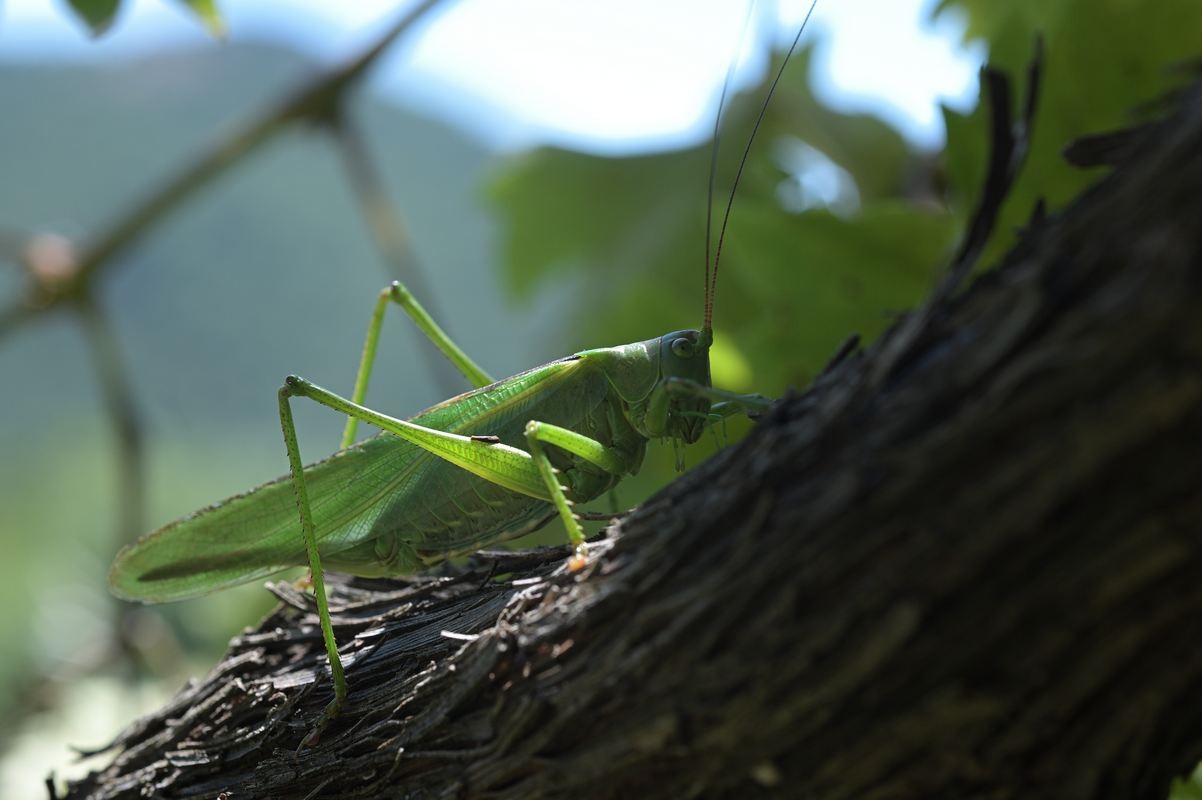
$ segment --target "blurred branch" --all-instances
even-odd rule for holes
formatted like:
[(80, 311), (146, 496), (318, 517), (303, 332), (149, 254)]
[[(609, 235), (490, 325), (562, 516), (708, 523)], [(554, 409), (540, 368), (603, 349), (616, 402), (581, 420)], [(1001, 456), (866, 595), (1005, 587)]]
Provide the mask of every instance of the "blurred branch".
[[(38, 309), (47, 309), (69, 299), (85, 295), (93, 279), (111, 267), (119, 255), (142, 238), (168, 214), (206, 185), (294, 123), (319, 121), (329, 116), (343, 95), (393, 42), (438, 4), (440, 0), (424, 0), (399, 18), (385, 34), (356, 57), (311, 81), (248, 124), (219, 141), (81, 250), (77, 273), (71, 280), (54, 285), (34, 281), (28, 296), (22, 303)], [(0, 312), (0, 334), (5, 334), (38, 314), (22, 314), (10, 309)]]
[(92, 359), (105, 404), (105, 409), (116, 437), (119, 467), (119, 483), (118, 536), (122, 545), (142, 532), (145, 507), (145, 462), (143, 430), (138, 412), (129, 371), (114, 329), (109, 318), (89, 294), (78, 299), (75, 307), (84, 332), (84, 338), (91, 350)]
[(31, 237), (28, 233), (7, 228), (0, 228), (0, 261), (6, 261), (16, 265), (21, 265), (26, 245)]
[[(343, 106), (339, 106), (328, 120), (327, 128), (336, 147), (352, 194), (369, 233), (385, 263), (397, 278), (416, 294), (434, 317), (446, 321), (436, 302), (434, 293), (427, 284), (403, 222), (403, 215), (388, 195), (363, 133)], [(420, 337), (419, 352), (435, 382), (444, 396), (452, 396), (463, 390), (463, 381), (452, 369), (450, 364), (425, 337)]]
[(28, 320), (36, 316), (38, 309), (24, 303), (19, 303), (0, 310), (0, 340), (21, 326)]
[[(115, 440), (118, 508), (116, 513), (114, 552), (143, 532), (146, 513), (146, 465), (144, 432), (136, 401), (130, 372), (110, 317), (89, 293), (81, 296), (73, 306), (82, 328), (83, 337), (90, 350), (92, 362), (104, 401), (105, 409)], [(127, 637), (129, 626), (124, 623), (132, 611), (128, 604), (113, 601), (111, 608), (114, 615), (112, 628), (117, 646), (114, 651), (129, 656), (137, 663), (136, 653)]]

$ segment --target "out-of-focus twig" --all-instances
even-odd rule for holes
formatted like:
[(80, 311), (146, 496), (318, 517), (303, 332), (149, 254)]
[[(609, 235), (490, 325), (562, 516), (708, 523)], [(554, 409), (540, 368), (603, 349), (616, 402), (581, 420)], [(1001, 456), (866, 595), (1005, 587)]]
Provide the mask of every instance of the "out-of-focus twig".
[(20, 327), (28, 320), (37, 316), (37, 309), (27, 304), (19, 303), (0, 310), (0, 339), (2, 339), (13, 331)]
[[(79, 254), (74, 244), (64, 236), (51, 233), (22, 233), (14, 231), (0, 232), (0, 258), (11, 261), (26, 272), (31, 286), (25, 302), (19, 302), (0, 311), (0, 339), (26, 321), (35, 317), (41, 311), (49, 310), (45, 305), (32, 301), (35, 295), (46, 296), (61, 292), (79, 277)], [(80, 292), (80, 297), (84, 297), (87, 292)]]
[(120, 467), (119, 480), (118, 538), (122, 544), (143, 532), (145, 471), (144, 438), (129, 371), (114, 329), (106, 313), (89, 295), (83, 295), (75, 304), (76, 312), (82, 326), (85, 340), (89, 347), (111, 426), (115, 434)]
[(0, 227), (0, 260), (16, 265), (21, 264), (26, 245), (31, 237), (25, 232), (8, 228)]
[[(329, 133), (338, 150), (345, 175), (360, 214), (372, 239), (385, 263), (397, 278), (402, 280), (436, 318), (445, 319), (438, 309), (432, 292), (426, 282), (404, 224), (402, 215), (384, 187), (377, 164), (373, 163), (369, 147), (360, 129), (342, 105), (328, 121)], [(447, 397), (463, 390), (462, 379), (457, 380), (448, 363), (427, 341), (418, 349), (436, 384)]]

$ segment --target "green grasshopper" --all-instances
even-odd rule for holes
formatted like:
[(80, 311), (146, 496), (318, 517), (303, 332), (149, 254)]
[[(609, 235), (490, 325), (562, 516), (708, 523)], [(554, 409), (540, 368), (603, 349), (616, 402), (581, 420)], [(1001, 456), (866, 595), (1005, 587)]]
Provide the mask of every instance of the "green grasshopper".
[[(293, 374), (278, 391), (279, 413), (290, 474), (171, 522), (120, 550), (110, 571), (110, 588), (118, 597), (145, 602), (181, 600), (268, 576), (287, 568), (308, 564), (336, 694), (317, 730), (336, 713), (349, 691), (332, 629), (322, 567), (366, 577), (411, 574), (442, 561), (531, 532), (558, 515), (576, 552), (570, 565), (577, 569), (587, 557), (584, 533), (572, 505), (593, 500), (639, 469), (648, 440), (661, 437), (692, 444), (712, 421), (733, 413), (761, 411), (769, 402), (758, 395), (734, 395), (711, 388), (709, 363), (714, 295), (722, 237), (720, 233), (712, 270), (707, 253), (702, 329), (677, 331), (633, 344), (582, 351), (499, 381), (494, 381), (451, 340), (403, 285), (395, 283), (381, 292), (373, 309), (354, 390), (349, 400)], [(476, 388), (403, 420), (363, 406), (385, 312), (390, 302), (399, 305)], [(339, 452), (307, 466), (302, 461), (290, 404), (301, 396), (348, 416)], [(354, 443), (359, 421), (381, 428), (379, 435)], [(736, 187), (755, 134), (753, 130), (734, 182)]]

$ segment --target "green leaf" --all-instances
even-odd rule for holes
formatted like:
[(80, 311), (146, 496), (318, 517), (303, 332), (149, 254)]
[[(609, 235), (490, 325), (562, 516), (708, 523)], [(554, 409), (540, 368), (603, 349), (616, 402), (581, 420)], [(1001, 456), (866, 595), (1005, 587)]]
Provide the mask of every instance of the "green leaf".
[(79, 18), (87, 25), (92, 36), (97, 37), (103, 34), (111, 25), (120, 7), (120, 0), (68, 0), (72, 9)]
[(1189, 778), (1175, 778), (1171, 786), (1169, 800), (1202, 800), (1202, 766), (1199, 766)]
[[(836, 112), (822, 106), (809, 91), (807, 50), (792, 63), (768, 109), (740, 185), (727, 232), (715, 303), (716, 355), (713, 375), (730, 389), (772, 392), (808, 382), (852, 329), (868, 337), (884, 328), (888, 312), (917, 302), (929, 287), (955, 235), (956, 218), (935, 206), (909, 208), (897, 199), (898, 191), (913, 182), (915, 154), (896, 131), (871, 116)], [(571, 344), (631, 341), (701, 324), (708, 144), (686, 150), (625, 158), (606, 158), (546, 148), (511, 161), (490, 189), (506, 230), (505, 262), (510, 288), (522, 295), (545, 281), (570, 273), (578, 283), (572, 294), (586, 299), (572, 316)], [(860, 203), (859, 215), (845, 218), (824, 210), (798, 214), (782, 207), (778, 199), (791, 178), (781, 166), (781, 145), (801, 140), (848, 174)], [(714, 206), (716, 238), (736, 164), (761, 108), (766, 84), (735, 98), (725, 119)]]
[(707, 161), (701, 149), (661, 155), (610, 159), (546, 147), (512, 163), (492, 184), (491, 194), (504, 217), (508, 234), (505, 255), (510, 287), (523, 294), (550, 273), (564, 267), (610, 266), (614, 277), (663, 257), (669, 243), (683, 226), (696, 232), (695, 262), (702, 267), (701, 246)]
[(215, 0), (176, 0), (189, 9), (200, 19), (211, 35), (219, 38), (225, 34), (225, 25)]
[[(692, 289), (701, 287), (704, 267), (704, 231), (709, 160), (708, 142), (686, 150), (625, 158), (605, 158), (546, 147), (510, 161), (492, 183), (489, 195), (502, 216), (507, 237), (504, 257), (510, 288), (522, 295), (552, 275), (573, 272), (592, 282), (586, 295), (591, 308), (605, 308), (607, 323), (581, 333), (618, 335), (614, 299), (659, 287), (659, 294), (677, 304), (682, 324), (698, 325), (702, 298)], [(869, 115), (843, 115), (822, 107), (809, 90), (807, 49), (797, 54), (766, 113), (735, 201), (728, 242), (738, 237), (737, 225), (743, 206), (758, 196), (775, 196), (787, 178), (778, 157), (781, 142), (803, 140), (849, 174), (863, 203), (893, 196), (911, 168), (913, 155), (899, 133)], [(761, 86), (734, 99), (726, 116), (714, 207), (716, 237), (739, 155), (759, 113), (768, 79)]]
[[(1025, 225), (1037, 201), (1042, 198), (1053, 213), (1098, 179), (1100, 172), (1075, 169), (1061, 155), (1064, 146), (1078, 137), (1126, 126), (1151, 114), (1155, 100), (1185, 82), (1188, 73), (1178, 68), (1202, 51), (1202, 5), (1193, 0), (1161, 0), (1155, 3), (1135, 3), (1128, 0), (1016, 0), (1004, 4), (982, 0), (943, 0), (939, 10), (954, 10), (968, 21), (966, 39), (984, 39), (989, 47), (988, 61), (1013, 78), (1015, 112), (1025, 96), (1024, 76), (1038, 35), (1044, 42), (1045, 64), (1031, 147), (1019, 178), (1004, 207), (993, 240), (981, 260), (982, 268), (993, 265), (1014, 240), (1015, 232)], [(978, 108), (968, 119), (946, 114), (948, 137), (945, 160), (954, 194), (949, 200), (959, 218), (964, 219), (979, 194), (988, 144), (985, 110)]]
[(947, 260), (956, 235), (957, 223), (946, 212), (898, 201), (872, 203), (853, 218), (818, 210), (789, 215), (767, 201), (742, 208), (739, 237), (731, 243), (724, 268), (725, 294), (718, 297), (716, 317), (733, 331), (754, 367), (757, 391), (776, 395), (788, 385), (803, 386), (814, 377), (846, 337), (854, 331), (870, 342), (888, 326), (898, 312), (920, 303)]

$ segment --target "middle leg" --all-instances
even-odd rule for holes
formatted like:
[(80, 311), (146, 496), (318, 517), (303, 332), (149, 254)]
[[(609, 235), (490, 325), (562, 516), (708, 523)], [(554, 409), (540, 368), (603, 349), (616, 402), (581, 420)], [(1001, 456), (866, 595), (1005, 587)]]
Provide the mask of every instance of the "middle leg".
[[(397, 280), (379, 293), (371, 315), (354, 387), (351, 397), (353, 403), (361, 405), (364, 401), (374, 363), (381, 328), (387, 305), (391, 302), (400, 306), (435, 345), (468, 380), (474, 387), (479, 388), (490, 384), (494, 380), (468, 356), (445, 332), (405, 286)], [(349, 447), (354, 441), (359, 420), (353, 416), (348, 416), (341, 443), (342, 448)]]

